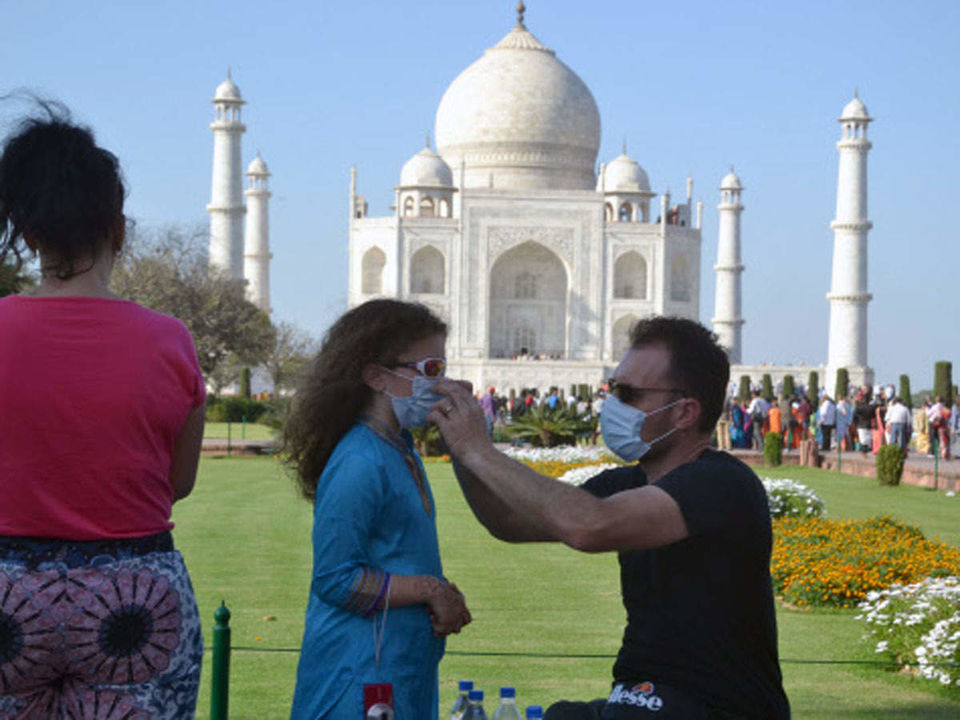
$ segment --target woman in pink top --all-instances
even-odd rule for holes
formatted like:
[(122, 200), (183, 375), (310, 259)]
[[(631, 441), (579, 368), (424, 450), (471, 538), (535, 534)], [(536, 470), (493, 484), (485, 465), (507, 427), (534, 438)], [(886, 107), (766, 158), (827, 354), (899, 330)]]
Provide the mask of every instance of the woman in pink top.
[(124, 189), (116, 156), (96, 146), (92, 133), (65, 120), (65, 112), (43, 105), (48, 118), (27, 120), (5, 143), (0, 158), (0, 262), (38, 253), (42, 280), (36, 289), (0, 301), (0, 718), (182, 718), (194, 716), (203, 644), (195, 598), (182, 557), (172, 546), (171, 504), (189, 494), (194, 484), (203, 429), (204, 385), (191, 336), (181, 322), (124, 300), (109, 291), (111, 269), (124, 244)]

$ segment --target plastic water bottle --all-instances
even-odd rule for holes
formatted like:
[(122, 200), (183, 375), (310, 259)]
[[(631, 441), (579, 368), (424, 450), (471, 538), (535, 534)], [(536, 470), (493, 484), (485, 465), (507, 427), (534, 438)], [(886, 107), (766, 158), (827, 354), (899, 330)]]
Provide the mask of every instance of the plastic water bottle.
[(469, 703), (468, 694), (473, 688), (473, 681), (460, 680), (458, 687), (459, 693), (456, 700), (453, 705), (450, 712), (450, 720), (461, 720), (468, 707)]
[(468, 695), (469, 701), (469, 705), (466, 711), (462, 717), (462, 720), (488, 720), (483, 707), (484, 694), (482, 690), (470, 690)]
[(543, 716), (543, 710), (542, 706), (536, 705), (532, 706), (528, 706), (526, 710), (526, 720), (542, 720)]
[(520, 715), (515, 700), (516, 692), (514, 687), (500, 687), (500, 704), (493, 716), (493, 720), (521, 720)]

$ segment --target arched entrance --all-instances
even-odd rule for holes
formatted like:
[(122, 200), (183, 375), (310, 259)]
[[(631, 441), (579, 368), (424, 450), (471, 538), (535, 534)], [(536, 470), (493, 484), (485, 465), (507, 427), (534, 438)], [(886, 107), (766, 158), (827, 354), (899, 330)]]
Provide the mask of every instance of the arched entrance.
[(491, 269), (489, 344), (491, 357), (511, 357), (525, 353), (533, 355), (563, 356), (565, 350), (566, 330), (567, 273), (562, 262), (556, 254), (539, 243), (528, 241), (506, 252), (498, 258)]

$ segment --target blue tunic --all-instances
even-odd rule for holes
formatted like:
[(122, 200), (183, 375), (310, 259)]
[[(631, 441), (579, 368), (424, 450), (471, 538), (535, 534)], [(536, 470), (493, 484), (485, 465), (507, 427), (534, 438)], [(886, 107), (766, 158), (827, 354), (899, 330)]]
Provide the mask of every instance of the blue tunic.
[(433, 499), (421, 461), (412, 448), (410, 434), (396, 436), (362, 422), (351, 428), (336, 446), (320, 478), (316, 493), (313, 538), (314, 564), (291, 720), (360, 720), (363, 716), (363, 684), (388, 681), (393, 684), (396, 720), (438, 720), (438, 665), (444, 650), (444, 640), (433, 636), (426, 605), (388, 608), (378, 673), (375, 666), (374, 619), (381, 620), (382, 612), (372, 610), (383, 593), (390, 574), (416, 574), (442, 577)]

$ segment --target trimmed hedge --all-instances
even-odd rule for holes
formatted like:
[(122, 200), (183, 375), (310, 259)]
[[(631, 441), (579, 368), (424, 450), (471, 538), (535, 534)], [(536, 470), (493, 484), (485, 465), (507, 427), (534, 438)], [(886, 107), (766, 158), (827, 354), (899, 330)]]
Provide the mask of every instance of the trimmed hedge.
[(226, 396), (213, 399), (206, 407), (206, 421), (211, 422), (255, 422), (269, 409), (265, 403), (241, 396)]
[(749, 375), (741, 375), (738, 390), (738, 399), (743, 402), (749, 402), (751, 398), (751, 379)]
[(781, 433), (773, 432), (768, 432), (764, 438), (764, 461), (767, 466), (778, 466), (782, 464), (782, 447), (783, 439)]
[(901, 374), (899, 378), (899, 396), (907, 407), (912, 410), (913, 406), (909, 376), (905, 374)]
[(770, 374), (763, 374), (762, 379), (762, 387), (761, 394), (766, 401), (771, 402), (775, 399), (773, 388), (772, 379)]
[(818, 404), (819, 396), (819, 375), (817, 371), (811, 371), (808, 377), (807, 396), (810, 402), (816, 406)]
[(942, 397), (944, 402), (948, 407), (952, 405), (953, 397), (953, 384), (951, 379), (952, 371), (952, 363), (948, 361), (937, 361), (935, 365), (934, 395)]
[(847, 368), (839, 368), (837, 371), (835, 391), (835, 399), (839, 399), (841, 397), (845, 397), (848, 395), (849, 381), (849, 374)]
[(900, 483), (905, 463), (905, 454), (901, 448), (897, 445), (883, 445), (877, 454), (876, 463), (877, 478), (881, 485), (896, 486)]
[(793, 376), (788, 374), (784, 376), (783, 383), (783, 395), (790, 399), (796, 392), (795, 388), (795, 384)]

